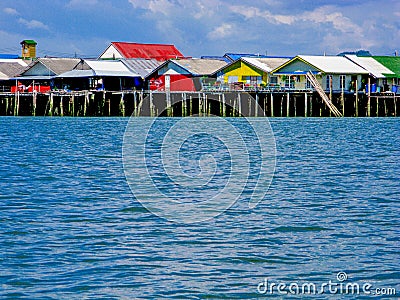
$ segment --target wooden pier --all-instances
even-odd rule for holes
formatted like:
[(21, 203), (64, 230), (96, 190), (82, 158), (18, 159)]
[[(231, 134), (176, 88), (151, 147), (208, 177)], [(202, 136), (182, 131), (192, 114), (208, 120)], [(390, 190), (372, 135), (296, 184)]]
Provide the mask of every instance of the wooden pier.
[(370, 94), (362, 92), (354, 93), (332, 93), (332, 99), (328, 96), (329, 102), (323, 98), (318, 91), (223, 91), (187, 92), (129, 91), (90, 91), (68, 92), (55, 91), (47, 93), (0, 93), (0, 116), (59, 116), (82, 117), (107, 116), (166, 116), (171, 117), (194, 116), (217, 116), (228, 117), (249, 116), (286, 117), (327, 117), (338, 116), (338, 112), (345, 117), (398, 117), (400, 112), (399, 95), (392, 93)]

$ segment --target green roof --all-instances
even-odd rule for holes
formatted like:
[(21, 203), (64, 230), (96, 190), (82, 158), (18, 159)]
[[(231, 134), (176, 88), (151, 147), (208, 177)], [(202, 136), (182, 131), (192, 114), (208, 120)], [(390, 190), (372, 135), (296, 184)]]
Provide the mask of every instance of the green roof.
[(23, 44), (24, 43), (30, 45), (37, 45), (37, 43), (33, 40), (24, 40), (20, 43)]
[(392, 75), (394, 74), (383, 74), (387, 77), (396, 78), (400, 78), (400, 56), (373, 56), (374, 59), (383, 65), (394, 73), (396, 74)]

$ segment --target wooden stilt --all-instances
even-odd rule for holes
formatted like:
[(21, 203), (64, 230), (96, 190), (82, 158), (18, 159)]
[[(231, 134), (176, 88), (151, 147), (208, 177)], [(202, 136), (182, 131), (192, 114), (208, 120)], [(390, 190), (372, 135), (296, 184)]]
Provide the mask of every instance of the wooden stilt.
[(237, 106), (238, 104), (238, 116), (241, 117), (242, 115), (242, 110), (241, 95), (239, 91), (238, 95), (238, 99), (237, 102), (238, 100)]
[(5, 115), (8, 116), (9, 101), (9, 97), (6, 97), (5, 102), (6, 100), (5, 104), (6, 103), (5, 111)]
[(124, 93), (123, 91), (121, 95), (120, 106), (120, 113), (124, 118), (125, 116), (125, 102), (124, 97)]
[(88, 91), (85, 91), (84, 104), (83, 112), (83, 116), (86, 116), (87, 112), (87, 103), (89, 102), (89, 98)]
[[(136, 117), (138, 116), (137, 112), (138, 114), (137, 107), (138, 107), (137, 102), (137, 95), (136, 91), (133, 92), (134, 102), (134, 116)], [(151, 96), (152, 92), (150, 89), (150, 94)]]
[(54, 94), (52, 93), (50, 94), (50, 98), (49, 109), (48, 116), (53, 116), (53, 112), (54, 98)]
[(186, 94), (184, 93), (182, 93), (182, 117), (185, 117), (186, 115)]
[(36, 116), (36, 112), (37, 98), (37, 92), (35, 91), (33, 91), (32, 108), (32, 115), (35, 116)]
[(272, 92), (271, 95), (271, 117), (274, 117), (274, 98)]
[(189, 100), (189, 115), (192, 116), (193, 114), (193, 102), (192, 95), (190, 95)]
[(286, 116), (289, 117), (289, 106), (290, 100), (289, 102), (290, 97), (290, 93), (288, 91), (287, 95), (286, 108)]
[(226, 94), (222, 93), (222, 116), (225, 117), (226, 117), (226, 102), (225, 95)]
[(154, 117), (156, 114), (156, 108), (154, 103), (153, 94), (154, 93), (150, 92), (149, 97), (150, 114), (151, 117)]
[(389, 116), (388, 115), (388, 112), (387, 107), (386, 98), (384, 98), (384, 105), (385, 117)]
[(72, 116), (75, 116), (75, 97), (73, 94), (71, 98), (72, 104)]
[(254, 116), (257, 117), (258, 117), (258, 112), (259, 108), (258, 110), (259, 104), (258, 105), (259, 101), (259, 97), (257, 92), (255, 95), (255, 109)]
[(63, 97), (61, 94), (60, 101), (60, 115), (61, 117), (64, 116), (63, 105)]
[(15, 104), (15, 116), (18, 116), (19, 114), (19, 107), (20, 97), (20, 93), (18, 90), (16, 99)]
[(304, 116), (307, 117), (308, 115), (307, 116), (308, 112), (308, 96), (307, 92), (305, 92), (305, 96), (304, 100), (305, 98), (305, 103)]
[(370, 117), (371, 115), (371, 91), (370, 78), (368, 78), (368, 96), (367, 111), (367, 116)]
[(202, 102), (202, 98), (200, 93), (198, 93), (198, 115), (201, 116), (203, 115)]
[[(359, 111), (358, 100), (358, 91), (356, 91), (355, 94), (356, 98), (355, 96), (355, 105), (356, 117), (360, 116), (359, 115)], [(356, 90), (357, 88), (357, 79), (356, 81)]]

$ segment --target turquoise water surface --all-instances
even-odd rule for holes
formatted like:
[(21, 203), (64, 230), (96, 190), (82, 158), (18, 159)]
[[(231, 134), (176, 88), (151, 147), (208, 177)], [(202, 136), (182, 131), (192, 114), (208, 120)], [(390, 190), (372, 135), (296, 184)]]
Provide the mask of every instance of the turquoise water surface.
[[(394, 288), (400, 294), (400, 183), (400, 120), (396, 118), (361, 119), (270, 119), (276, 142), (276, 166), (274, 178), (264, 199), (254, 209), (249, 209), (245, 195), (226, 211), (209, 220), (192, 224), (175, 223), (154, 215), (135, 199), (125, 178), (122, 157), (122, 144), (128, 118), (26, 118), (2, 117), (0, 124), (0, 299), (157, 299), (161, 298), (220, 299), (240, 299), (273, 296), (260, 293), (260, 284), (268, 280), (275, 283), (299, 283), (310, 282), (320, 285), (330, 281), (338, 282), (337, 274), (344, 271), (348, 277), (346, 282), (371, 284), (373, 288)], [(186, 151), (183, 157), (188, 172), (200, 172), (190, 161), (199, 159), (197, 151), (222, 158), (216, 165), (222, 179), (231, 169), (227, 148), (219, 155), (215, 149), (222, 146), (218, 140), (209, 143), (201, 142), (205, 137), (199, 134), (195, 151)], [(209, 125), (217, 132), (223, 131), (224, 122), (210, 118)], [(239, 128), (246, 124), (238, 118), (233, 124)], [(212, 193), (211, 189), (205, 189), (203, 193)]]

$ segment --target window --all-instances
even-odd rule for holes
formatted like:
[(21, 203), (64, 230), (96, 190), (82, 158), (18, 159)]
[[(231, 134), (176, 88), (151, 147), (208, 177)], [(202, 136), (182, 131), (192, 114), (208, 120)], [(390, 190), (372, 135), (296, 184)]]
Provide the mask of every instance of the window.
[(339, 80), (340, 80), (339, 84), (339, 88), (341, 89), (345, 89), (346, 87), (345, 80), (346, 82), (346, 76), (344, 75), (340, 75)]
[(309, 79), (307, 77), (306, 84), (306, 89), (311, 89), (311, 83)]
[(228, 83), (234, 83), (238, 82), (238, 76), (228, 76)]
[(270, 83), (273, 84), (277, 84), (278, 82), (278, 77), (276, 76), (271, 76), (270, 79)]
[(327, 75), (326, 80), (326, 89), (331, 89), (332, 87), (332, 75)]
[(262, 77), (260, 76), (250, 76), (250, 83), (253, 84), (260, 84), (262, 81)]

